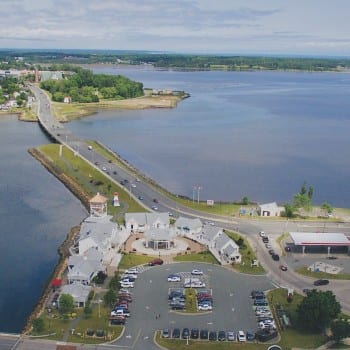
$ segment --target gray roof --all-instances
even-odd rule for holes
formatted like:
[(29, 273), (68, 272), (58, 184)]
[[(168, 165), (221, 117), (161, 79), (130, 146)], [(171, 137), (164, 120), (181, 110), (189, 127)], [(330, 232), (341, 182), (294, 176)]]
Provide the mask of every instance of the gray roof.
[(193, 218), (195, 219), (183, 217), (179, 217), (176, 221), (175, 223), (175, 227), (182, 229), (187, 227), (188, 229), (193, 230), (197, 229), (201, 227), (202, 227), (202, 223), (200, 219), (198, 218)]
[(216, 242), (216, 246), (218, 250), (221, 250), (227, 243), (231, 241), (231, 239), (224, 233), (221, 234), (221, 235), (217, 237)]
[(169, 215), (170, 214), (162, 212), (164, 213), (126, 213), (125, 216), (125, 222), (135, 221), (138, 225), (144, 225), (148, 224), (149, 225), (153, 225), (156, 221), (160, 220), (159, 221), (166, 225), (169, 225)]
[(217, 234), (221, 231), (222, 233), (222, 229), (218, 227), (209, 225), (204, 225), (203, 228), (203, 234), (208, 241), (212, 241)]
[(152, 228), (148, 230), (147, 230), (144, 235), (147, 240), (160, 240), (165, 241), (173, 239), (176, 235), (174, 231), (169, 229)]
[(80, 284), (69, 284), (64, 286), (63, 285), (61, 294), (68, 294), (72, 296), (75, 302), (84, 302), (86, 301), (91, 290), (91, 286), (88, 286)]
[(87, 260), (87, 258), (83, 256), (81, 260), (76, 263), (68, 273), (68, 279), (74, 279), (81, 280), (88, 279), (90, 280), (93, 275), (99, 271), (104, 270), (104, 268), (101, 262), (92, 260)]
[(223, 253), (227, 255), (229, 258), (235, 251), (235, 250), (232, 245), (228, 245), (223, 251)]

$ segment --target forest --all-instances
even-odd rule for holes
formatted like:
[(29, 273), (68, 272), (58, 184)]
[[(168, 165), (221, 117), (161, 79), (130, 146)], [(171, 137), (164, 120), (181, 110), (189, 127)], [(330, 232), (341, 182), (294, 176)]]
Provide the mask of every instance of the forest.
[(91, 71), (77, 66), (62, 65), (54, 65), (47, 68), (50, 70), (57, 70), (65, 72), (63, 80), (47, 80), (40, 83), (41, 88), (51, 93), (53, 101), (59, 102), (63, 102), (65, 96), (69, 96), (72, 102), (88, 103), (95, 102), (99, 102), (100, 98), (118, 100), (143, 96), (143, 83), (133, 81), (121, 75), (113, 75), (95, 74)]

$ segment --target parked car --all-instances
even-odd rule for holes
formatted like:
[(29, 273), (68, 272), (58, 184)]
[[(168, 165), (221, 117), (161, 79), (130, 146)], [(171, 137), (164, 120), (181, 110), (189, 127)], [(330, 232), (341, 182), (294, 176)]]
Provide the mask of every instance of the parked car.
[(180, 338), (180, 336), (181, 332), (179, 328), (174, 328), (172, 334), (172, 338), (176, 339)]
[(123, 273), (128, 274), (138, 274), (139, 272), (137, 268), (135, 267), (128, 269)]
[(249, 331), (247, 331), (246, 334), (246, 339), (249, 341), (253, 341), (255, 338), (255, 334), (253, 332)]
[(280, 264), (280, 269), (283, 271), (287, 271), (288, 270), (287, 265), (282, 264), (281, 266)]
[(150, 266), (161, 265), (163, 264), (163, 260), (161, 259), (155, 259), (151, 261), (147, 264)]
[(162, 337), (165, 338), (169, 338), (170, 334), (170, 333), (169, 329), (165, 328), (166, 329), (163, 329), (162, 333)]
[(132, 282), (121, 282), (120, 285), (122, 288), (132, 288), (134, 287), (134, 283)]
[(212, 341), (216, 341), (217, 339), (217, 332), (215, 331), (210, 331), (209, 334), (209, 340)]
[(255, 299), (254, 302), (254, 306), (268, 306), (268, 303), (266, 299)]
[(143, 196), (139, 195), (141, 196), (138, 196), (138, 199), (142, 201), (144, 199)]
[(218, 340), (221, 341), (226, 341), (226, 332), (224, 331), (219, 331), (218, 334)]
[(240, 342), (245, 342), (246, 340), (246, 334), (243, 332), (245, 331), (239, 330), (237, 336), (237, 340)]
[(259, 233), (260, 237), (266, 237), (266, 233), (264, 231), (260, 231)]
[(210, 311), (212, 310), (212, 306), (209, 304), (202, 304), (198, 306), (198, 310), (203, 311)]
[(228, 331), (227, 334), (227, 340), (230, 341), (235, 341), (235, 333), (232, 331)]
[(155, 203), (159, 203), (158, 199), (154, 198), (153, 201)]
[(169, 275), (167, 279), (169, 283), (170, 282), (177, 282), (181, 281), (181, 276), (177, 274), (172, 274), (170, 275)]
[(152, 206), (151, 209), (155, 211), (159, 210), (158, 209), (158, 207), (156, 206)]
[(188, 328), (183, 328), (182, 333), (181, 335), (182, 339), (188, 339), (190, 335), (190, 332)]
[(257, 296), (261, 296), (265, 297), (265, 295), (263, 291), (257, 290), (252, 290), (251, 292), (251, 296), (252, 298), (256, 298)]
[(327, 285), (329, 284), (329, 280), (325, 279), (321, 279), (314, 281), (314, 285), (317, 286)]
[(193, 269), (191, 272), (192, 275), (203, 275), (203, 271), (197, 269)]
[(205, 329), (204, 329), (200, 331), (200, 339), (205, 340), (207, 340), (209, 335), (209, 331)]
[(199, 337), (199, 330), (196, 328), (192, 329), (191, 330), (190, 338), (193, 339), (198, 339)]

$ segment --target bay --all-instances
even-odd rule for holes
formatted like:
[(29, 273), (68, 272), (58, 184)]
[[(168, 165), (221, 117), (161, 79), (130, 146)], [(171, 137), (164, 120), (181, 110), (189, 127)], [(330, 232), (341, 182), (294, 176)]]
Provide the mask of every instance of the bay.
[(58, 260), (57, 250), (72, 227), (80, 223), (87, 214), (80, 202), (53, 176), (37, 161), (27, 152), (28, 148), (49, 142), (39, 127), (37, 123), (26, 123), (18, 121), (16, 116), (8, 116), (0, 115), (0, 162), (1, 166), (0, 179), (0, 220), (1, 224), (0, 239), (0, 332), (20, 332), (23, 328), (27, 318), (34, 308), (42, 293), (46, 283)]
[(71, 122), (69, 126), (73, 132), (85, 138), (99, 140), (114, 150), (146, 174), (174, 193), (191, 197), (195, 186), (201, 186), (200, 199), (213, 199), (217, 201), (238, 201), (244, 196), (259, 203), (275, 201), (282, 203), (290, 202), (305, 180), (314, 190), (314, 204), (327, 202), (334, 206), (349, 207), (350, 181), (349, 139), (350, 123), (350, 75), (345, 73), (269, 72), (187, 72), (160, 70), (146, 67), (94, 67), (94, 73), (120, 74), (141, 82), (146, 88), (184, 90), (192, 96), (183, 101), (174, 109), (160, 109), (129, 111), (101, 111), (92, 116)]

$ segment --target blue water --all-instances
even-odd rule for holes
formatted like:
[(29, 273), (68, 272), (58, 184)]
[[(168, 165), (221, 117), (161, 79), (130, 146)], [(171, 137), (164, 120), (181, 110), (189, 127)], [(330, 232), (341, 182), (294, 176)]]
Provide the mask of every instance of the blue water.
[(314, 190), (314, 204), (320, 204), (326, 201), (335, 206), (349, 206), (350, 181), (349, 139), (350, 123), (350, 75), (329, 73), (263, 72), (191, 72), (159, 71), (148, 68), (95, 68), (96, 72), (125, 75), (135, 80), (143, 82), (145, 87), (185, 90), (192, 96), (180, 103), (176, 109), (167, 109), (132, 111), (104, 111), (87, 118), (72, 122), (68, 125), (74, 132), (86, 138), (100, 140), (123, 156), (145, 173), (173, 192), (191, 197), (194, 185), (202, 186), (201, 199), (232, 201), (238, 200), (245, 196), (260, 203), (274, 201), (281, 203), (290, 202), (305, 180)]
[(22, 330), (27, 318), (35, 306), (41, 294), (46, 283), (58, 260), (57, 248), (62, 243), (72, 226), (78, 225), (87, 214), (78, 200), (38, 162), (27, 152), (28, 148), (42, 144), (49, 143), (36, 123), (27, 123), (19, 122), (16, 116), (6, 116), (0, 115), (0, 162), (1, 166), (0, 179), (0, 220), (1, 224), (0, 241), (0, 331), (11, 332), (18, 332)]

